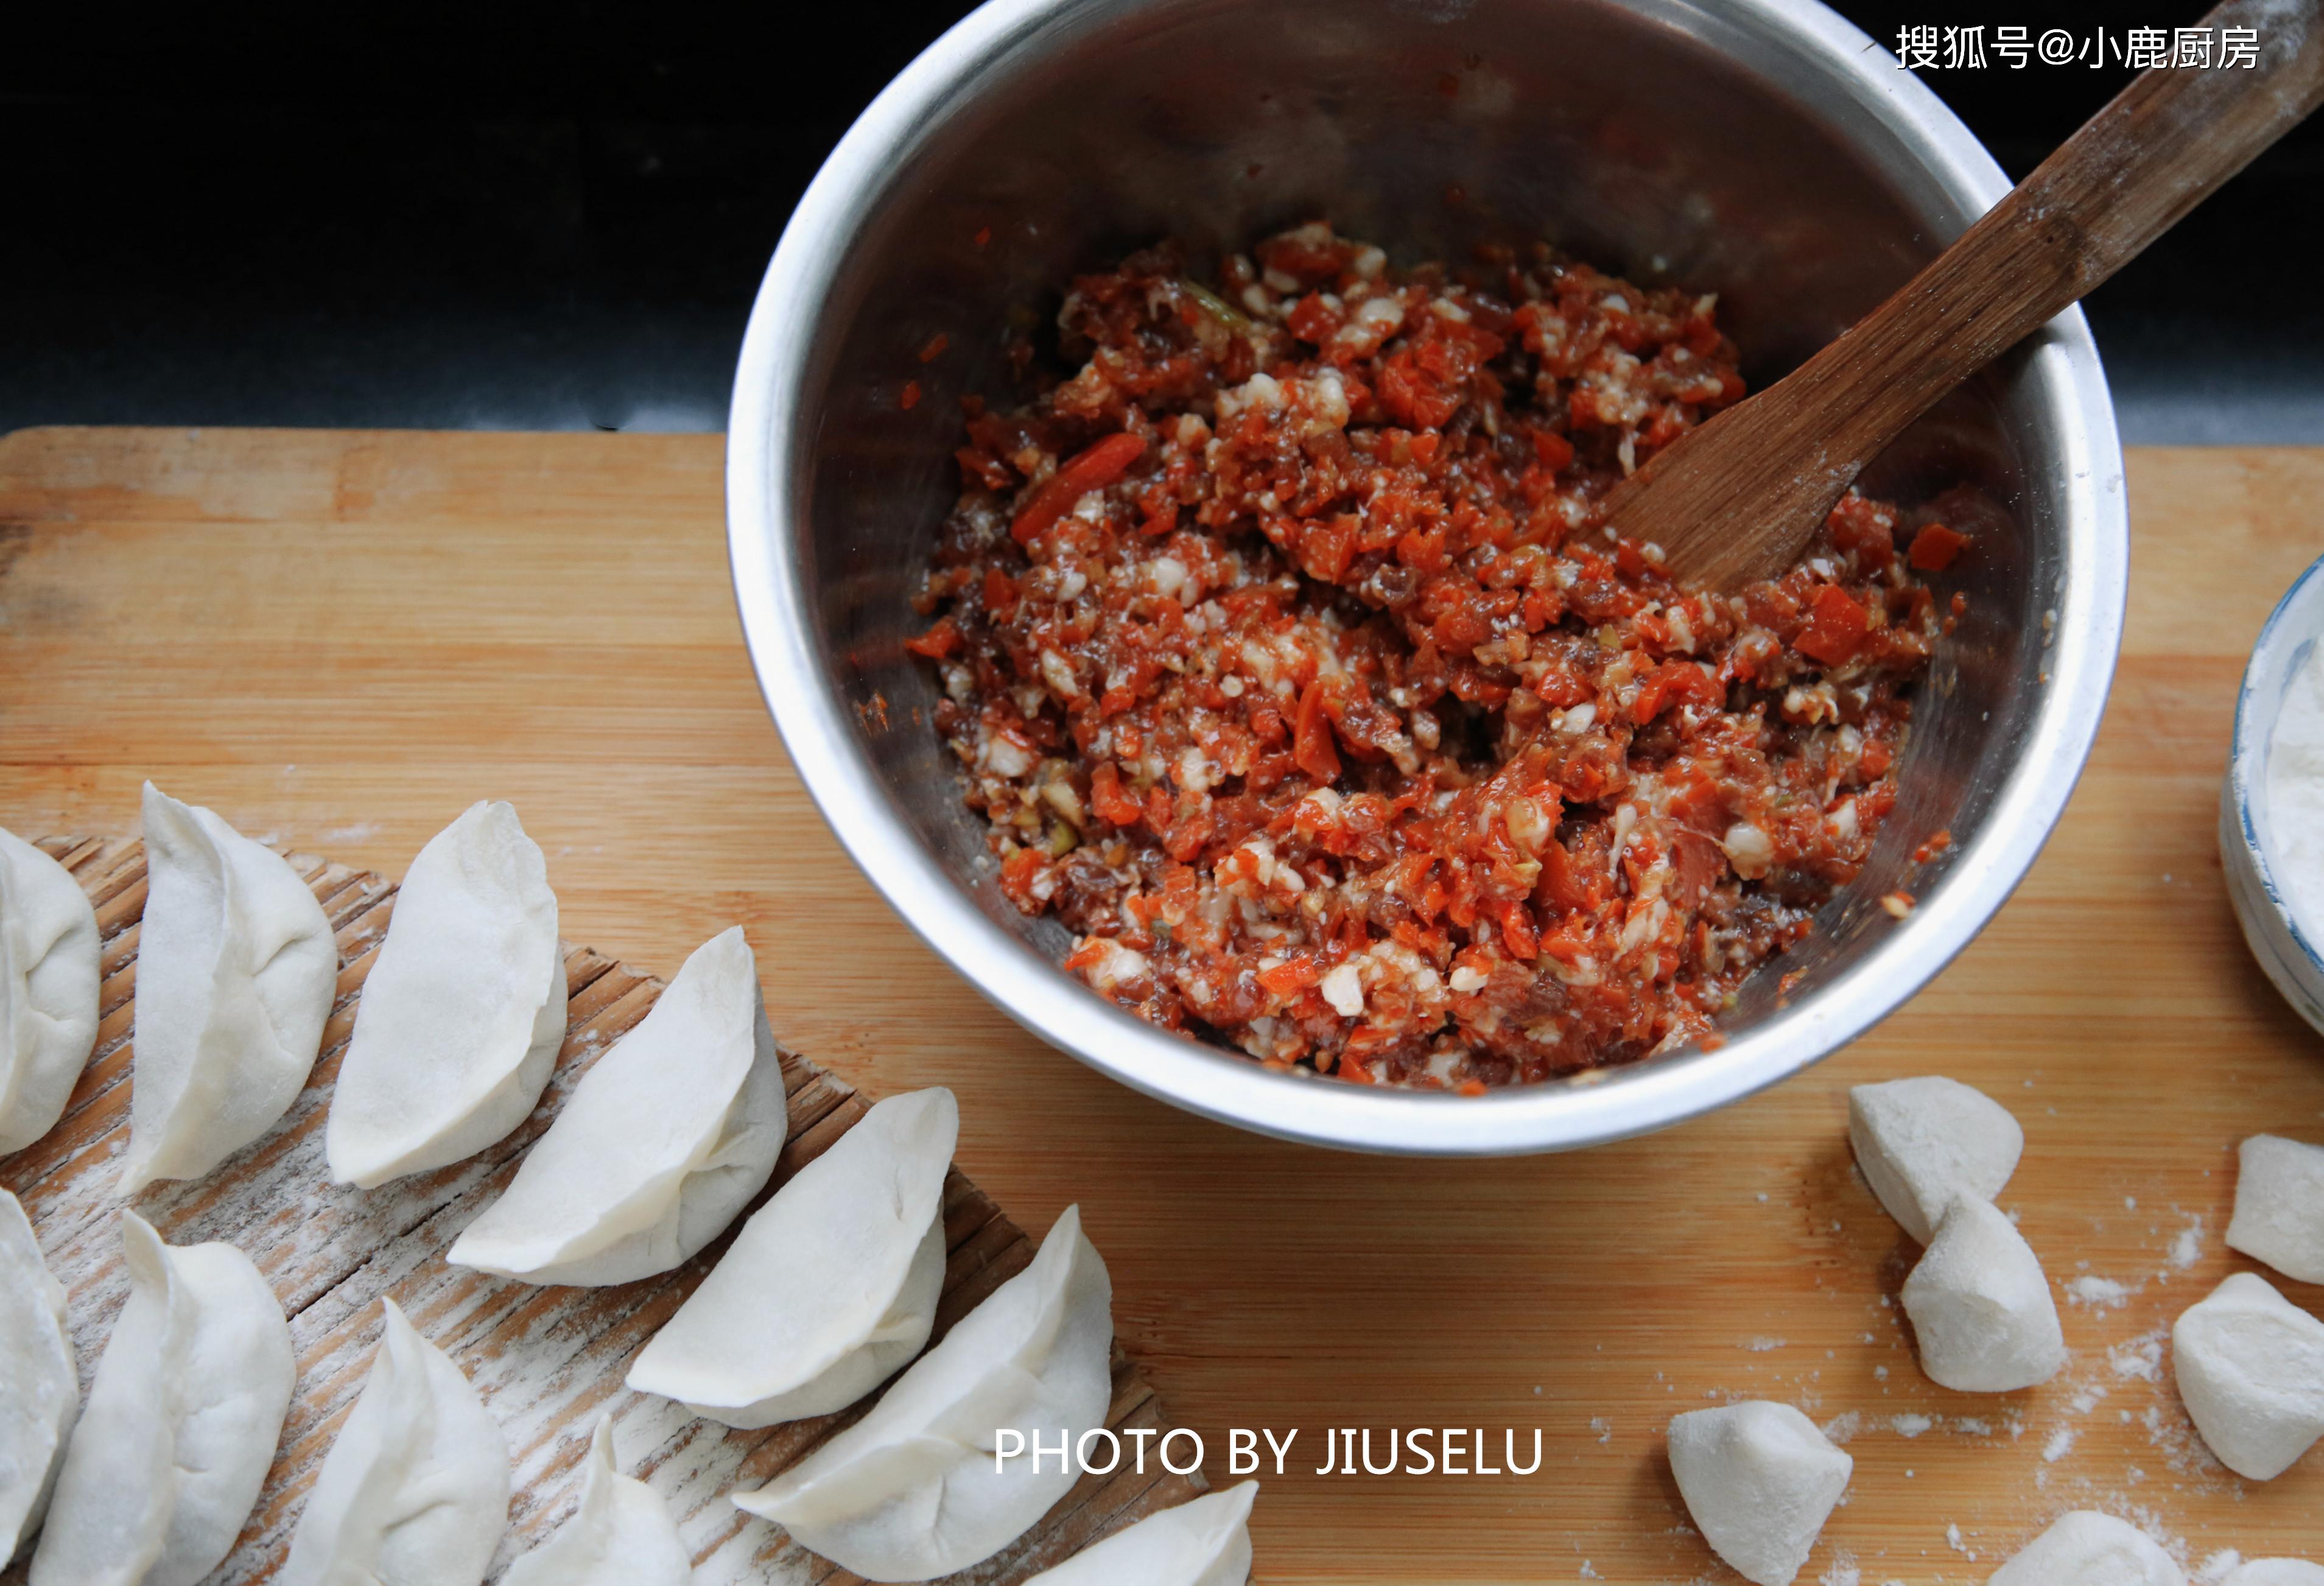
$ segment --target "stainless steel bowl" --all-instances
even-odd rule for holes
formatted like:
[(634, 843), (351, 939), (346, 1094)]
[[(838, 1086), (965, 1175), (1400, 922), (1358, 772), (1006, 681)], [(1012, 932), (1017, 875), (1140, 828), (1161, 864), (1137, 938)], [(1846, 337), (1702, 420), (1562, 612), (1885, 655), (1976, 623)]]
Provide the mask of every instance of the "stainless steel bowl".
[[(2128, 546), (2119, 448), (2099, 360), (2077, 310), (1923, 421), (1876, 467), (1868, 487), (1908, 497), (1965, 479), (2006, 505), (2009, 518), (1964, 565), (1969, 612), (1933, 668), (1902, 765), (1903, 800), (1860, 881), (1823, 912), (1814, 941), (1749, 985), (1721, 1047), (1483, 1098), (1406, 1093), (1283, 1074), (1146, 1027), (1063, 973), (1061, 927), (1024, 919), (999, 896), (980, 824), (961, 806), (954, 766), (927, 724), (934, 687), (899, 644), (922, 625), (908, 605), (954, 485), (958, 394), (1008, 390), (1001, 347), (1010, 327), (1054, 314), (1065, 279), (1167, 234), (1213, 254), (1317, 214), (1406, 259), (1464, 257), (1478, 241), (1545, 237), (1606, 267), (1716, 291), (1756, 383), (1784, 371), (1876, 303), (2006, 190), (2004, 174), (1939, 101), (1863, 34), (1811, 0), (992, 0), (931, 47), (880, 96), (831, 155), (788, 226), (760, 292), (740, 359), (729, 433), (729, 539), (742, 617), (761, 683), (798, 770), (845, 846), (901, 915), (960, 972), (1030, 1030), (1133, 1087), (1197, 1112), (1273, 1135), (1365, 1150), (1457, 1156), (1568, 1148), (1652, 1130), (1750, 1094), (1858, 1037), (1935, 973), (1991, 917), (2026, 870), (2062, 809), (2098, 726), (2122, 625)], [(1876, 903), (1905, 878), (1912, 848), (1941, 828), (1953, 845), (1912, 881), (1920, 906), (1900, 922)], [(916, 355), (938, 332), (950, 347), (927, 366)]]

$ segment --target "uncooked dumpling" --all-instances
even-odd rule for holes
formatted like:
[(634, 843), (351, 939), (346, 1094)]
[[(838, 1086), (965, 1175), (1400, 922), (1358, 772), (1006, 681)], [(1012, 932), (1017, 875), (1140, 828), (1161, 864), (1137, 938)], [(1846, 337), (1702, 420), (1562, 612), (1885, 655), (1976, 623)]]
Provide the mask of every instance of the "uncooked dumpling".
[(278, 1586), (480, 1586), (507, 1522), (511, 1477), (505, 1440), (456, 1364), (417, 1332), (392, 1301), (383, 1300), (384, 1332), (364, 1389), (314, 1481)]
[(2018, 1390), (2048, 1381), (2062, 1369), (2068, 1357), (2053, 1296), (2036, 1255), (2005, 1214), (1986, 1202), (1963, 1194), (1947, 1213), (1934, 1239), (1902, 1288), (1902, 1303), (1915, 1329), (1923, 1369), (1933, 1381), (1959, 1391), (1997, 1393)]
[(60, 1116), (93, 1048), (98, 1020), (100, 941), (93, 909), (78, 881), (49, 854), (0, 829), (0, 1156), (23, 1149), (45, 1135)]
[(2187, 1586), (2185, 1573), (2158, 1545), (2125, 1521), (2098, 1511), (2070, 1511), (1992, 1575), (1987, 1586)]
[(2258, 1135), (2242, 1141), (2233, 1217), (2225, 1239), (2229, 1247), (2261, 1260), (2287, 1276), (2304, 1282), (2324, 1284), (2324, 1147), (2273, 1135)]
[(1713, 1551), (1745, 1578), (1761, 1586), (1789, 1586), (1805, 1563), (1852, 1474), (1852, 1458), (1836, 1446), (1796, 1407), (1770, 1401), (1749, 1401), (1680, 1414), (1669, 1425), (1667, 1438), (1673, 1471), (1691, 1517)]
[(1975, 1088), (1943, 1076), (1923, 1076), (1854, 1087), (1849, 1093), (1849, 1136), (1860, 1168), (1884, 1207), (1917, 1242), (1928, 1245), (1956, 1194), (1994, 1201), (2009, 1181), (2023, 1152), (2023, 1129), (2005, 1108)]
[(1024, 1586), (1247, 1586), (1253, 1559), (1247, 1522), (1259, 1489), (1257, 1481), (1245, 1481), (1230, 1489), (1150, 1515), (1026, 1582)]
[(767, 1022), (752, 953), (738, 926), (712, 939), (691, 955), (648, 1013), (580, 1078), (546, 1135), (530, 1148), (508, 1190), (468, 1226), (447, 1254), (450, 1262), (539, 1284), (612, 1286), (669, 1271), (708, 1244), (767, 1184), (788, 1134), (788, 1103), (778, 1051)]
[(503, 1578), (502, 1586), (685, 1586), (692, 1578), (691, 1559), (663, 1500), (643, 1482), (620, 1474), (614, 1464), (610, 1414), (596, 1422), (586, 1462), (584, 1490), (576, 1511), (545, 1545), (516, 1559)]
[(290, 1331), (272, 1287), (247, 1257), (226, 1242), (171, 1248), (134, 1213), (123, 1213), (123, 1237), (130, 1291), (101, 1358), (87, 1406), (73, 1435), (31, 1567), (32, 1586), (194, 1586), (226, 1559), (251, 1511), (273, 1459), (297, 1375)]
[(735, 1427), (756, 1428), (836, 1410), (853, 1403), (917, 1354), (929, 1337), (946, 1265), (942, 1191), (958, 1134), (957, 1105), (950, 1091), (935, 1088), (884, 1099), (752, 1216), (709, 1276), (639, 1356), (627, 1375), (629, 1388), (678, 1400), (692, 1412)]
[(897, 1381), (866, 1415), (762, 1489), (733, 1496), (738, 1507), (784, 1526), (798, 1542), (872, 1581), (923, 1581), (970, 1567), (1010, 1544), (1030, 1528), (1074, 1483), (1069, 1461), (1019, 1456), (996, 1471), (996, 1430), (1009, 1427), (1054, 1451), (1061, 1436), (1072, 1446), (1103, 1424), (1111, 1398), (1111, 1285), (1104, 1263), (1081, 1231), (1078, 1207), (1066, 1209), (1029, 1267), (1001, 1286)]
[(14, 1195), (0, 1189), (0, 1565), (14, 1555), (25, 1536), (41, 1524), (80, 1405), (76, 1360), (68, 1331), (65, 1291), (46, 1268), (30, 1224)]
[(2286, 1471), (2324, 1433), (2324, 1323), (2292, 1304), (2263, 1278), (2247, 1272), (2231, 1276), (2179, 1318), (2173, 1329), (2173, 1366), (2181, 1397), (2207, 1444), (2227, 1467), (2253, 1480), (2270, 1480)]
[(557, 901), (548, 884), (545, 859), (506, 802), (479, 802), (431, 840), (413, 862), (396, 899), (389, 930), (364, 984), (327, 1126), (327, 1153), (333, 1179), (366, 1187), (460, 1161), (506, 1136), (531, 1111), (549, 1076), (567, 1027), (567, 980), (558, 942)]
[(330, 923), (308, 885), (281, 856), (239, 834), (211, 811), (174, 800), (148, 782), (143, 789), (143, 829), (149, 890), (141, 927), (136, 972), (131, 1132), (119, 1184), (125, 1195), (157, 1179), (198, 1178), (272, 1128), (296, 1098), (314, 1065), (335, 993), (338, 959)]

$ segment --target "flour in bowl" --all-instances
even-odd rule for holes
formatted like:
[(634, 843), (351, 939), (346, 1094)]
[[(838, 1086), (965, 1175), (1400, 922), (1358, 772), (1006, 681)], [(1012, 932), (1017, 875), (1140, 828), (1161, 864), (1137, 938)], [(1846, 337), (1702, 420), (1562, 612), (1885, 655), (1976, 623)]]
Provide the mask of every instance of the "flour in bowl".
[(2311, 941), (2324, 941), (2324, 645), (2311, 647), (2288, 687), (2270, 740), (2265, 788), (2273, 841), (2269, 858), (2299, 928)]

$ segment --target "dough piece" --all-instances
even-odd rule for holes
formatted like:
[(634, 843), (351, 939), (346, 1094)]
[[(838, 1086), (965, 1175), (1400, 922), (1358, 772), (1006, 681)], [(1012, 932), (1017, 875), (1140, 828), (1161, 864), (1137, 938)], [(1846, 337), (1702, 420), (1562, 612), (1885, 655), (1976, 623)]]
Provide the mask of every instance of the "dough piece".
[(296, 1367), (289, 1327), (272, 1287), (245, 1254), (223, 1242), (171, 1248), (134, 1213), (123, 1213), (122, 1230), (130, 1291), (100, 1360), (87, 1406), (71, 1440), (31, 1566), (31, 1586), (194, 1586), (224, 1561), (250, 1514), (273, 1459), (295, 1383)]
[(0, 1189), (0, 1564), (5, 1564), (42, 1520), (80, 1404), (76, 1359), (68, 1330), (65, 1290), (47, 1269), (30, 1223), (14, 1195)]
[(2324, 1566), (2297, 1559), (2277, 1558), (2250, 1561), (2241, 1565), (2220, 1582), (2218, 1586), (2324, 1586)]
[(73, 876), (47, 853), (0, 828), (0, 1156), (33, 1145), (56, 1124), (92, 1051), (98, 1022), (100, 938), (92, 907)]
[(694, 1414), (751, 1430), (830, 1412), (852, 1404), (919, 1352), (930, 1334), (946, 1265), (942, 1192), (959, 1130), (956, 1101), (948, 1090), (935, 1088), (884, 1099), (752, 1216), (710, 1275), (640, 1354), (626, 1377), (630, 1388), (678, 1400)]
[(2173, 1328), (2173, 1362), (2180, 1394), (2207, 1444), (2227, 1467), (2253, 1480), (2270, 1480), (2290, 1468), (2324, 1432), (2324, 1323), (2294, 1305), (2264, 1279), (2247, 1273), (2233, 1275), (2181, 1316)]
[(1148, 1516), (1026, 1582), (1024, 1586), (1247, 1586), (1253, 1560), (1247, 1524), (1259, 1484), (1250, 1480)]
[(1036, 1465), (1029, 1452), (995, 1471), (996, 1429), (1011, 1427), (1055, 1450), (1061, 1436), (1072, 1444), (1103, 1424), (1111, 1397), (1111, 1283), (1102, 1259), (1082, 1233), (1078, 1207), (1068, 1207), (1028, 1268), (1002, 1285), (898, 1380), (866, 1415), (762, 1489), (733, 1496), (739, 1508), (784, 1526), (798, 1542), (872, 1581), (888, 1582), (927, 1580), (968, 1568), (1019, 1539), (1074, 1484), (1071, 1462), (1052, 1457)]
[(333, 1179), (365, 1187), (459, 1162), (504, 1137), (531, 1111), (549, 1076), (567, 1027), (567, 979), (558, 936), (558, 908), (542, 855), (506, 802), (479, 802), (428, 843), (413, 862), (397, 897), (389, 930), (364, 988), (328, 1120), (325, 1147)]
[(510, 1188), (466, 1229), (447, 1254), (449, 1262), (538, 1284), (604, 1286), (629, 1282), (672, 1269), (708, 1244), (767, 1184), (788, 1132), (788, 1101), (776, 1044), (767, 1023), (752, 953), (738, 926), (696, 950), (647, 1014), (580, 1078), (547, 1133), (528, 1151)]
[(148, 782), (143, 788), (143, 817), (149, 891), (140, 932), (135, 992), (131, 1133), (121, 1172), (120, 1192), (129, 1195), (157, 1179), (197, 1179), (268, 1131), (296, 1099), (315, 1062), (336, 991), (338, 955), (328, 919), (306, 882), (281, 856), (239, 834), (211, 811), (174, 800)]
[(384, 1332), (363, 1390), (314, 1481), (278, 1581), (283, 1586), (480, 1586), (507, 1522), (512, 1472), (504, 1438), (456, 1364), (417, 1332), (392, 1300), (383, 1299)]
[(2072, 1511), (2064, 1516), (1989, 1578), (1988, 1586), (2189, 1586), (2182, 1571), (2159, 1545), (2126, 1522), (2096, 1511)]
[(583, 1493), (576, 1511), (546, 1544), (515, 1560), (503, 1577), (502, 1586), (686, 1586), (692, 1577), (691, 1557), (664, 1502), (645, 1482), (619, 1474), (614, 1463), (611, 1415), (601, 1415), (592, 1435)]
[(2324, 1284), (2324, 1147), (2270, 1135), (2250, 1137), (2242, 1143), (2234, 1214), (2225, 1239), (2229, 1246), (2301, 1282)]
[(1975, 1088), (1941, 1076), (1925, 1076), (1854, 1087), (1849, 1093), (1850, 1139), (1861, 1172), (1887, 1212), (1917, 1242), (1927, 1246), (1957, 1194), (1988, 1201), (1996, 1200), (2014, 1173), (2024, 1146), (2022, 1127), (2005, 1108)]
[(1922, 1368), (1932, 1381), (1965, 1392), (2010, 1392), (2048, 1381), (2062, 1369), (2068, 1358), (2054, 1298), (2038, 1259), (2006, 1215), (1984, 1201), (1965, 1195), (1958, 1198), (1902, 1290), (1903, 1304), (1917, 1332)]
[(1715, 1554), (1757, 1586), (1789, 1586), (1809, 1556), (1828, 1517), (1846, 1489), (1854, 1467), (1851, 1456), (1832, 1444), (1803, 1414), (1791, 1406), (1767, 1401), (1748, 1401), (1681, 1414), (1672, 1420), (1667, 1434), (1671, 1465), (1690, 1515)]

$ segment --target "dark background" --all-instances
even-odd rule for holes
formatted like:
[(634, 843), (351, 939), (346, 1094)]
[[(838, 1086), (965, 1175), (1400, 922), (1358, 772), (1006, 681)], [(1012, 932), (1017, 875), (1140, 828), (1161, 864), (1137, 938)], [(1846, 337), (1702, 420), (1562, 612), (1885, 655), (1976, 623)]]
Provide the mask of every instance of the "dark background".
[[(723, 428), (732, 362), (758, 279), (797, 196), (864, 102), (968, 5), (914, 0), (838, 9), (776, 4), (747, 10), (682, 0), (394, 5), (59, 8), (9, 22), (0, 53), (0, 126), (9, 226), (0, 236), (0, 429), (50, 422), (713, 429)], [(2324, 441), (2324, 260), (2316, 244), (2324, 197), (2324, 120), (2296, 133), (2088, 301), (2133, 442)], [(2120, 68), (1996, 66), (1923, 77), (2018, 177), (2127, 80)], [(2058, 4), (1977, 10), (1956, 0), (1843, 0), (1837, 8), (1891, 49), (1904, 23), (2109, 28), (2193, 23), (2197, 5)]]

